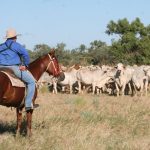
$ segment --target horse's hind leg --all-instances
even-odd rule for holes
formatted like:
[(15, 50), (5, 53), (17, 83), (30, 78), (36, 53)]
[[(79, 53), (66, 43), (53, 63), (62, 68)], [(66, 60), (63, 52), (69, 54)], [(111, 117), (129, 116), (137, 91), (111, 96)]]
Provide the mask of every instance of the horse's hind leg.
[(32, 116), (33, 110), (28, 110), (26, 116), (27, 114), (27, 134), (30, 138), (32, 134), (31, 130), (32, 124)]
[(22, 109), (18, 108), (16, 108), (17, 119), (17, 123), (16, 136), (20, 135), (21, 128), (22, 120)]

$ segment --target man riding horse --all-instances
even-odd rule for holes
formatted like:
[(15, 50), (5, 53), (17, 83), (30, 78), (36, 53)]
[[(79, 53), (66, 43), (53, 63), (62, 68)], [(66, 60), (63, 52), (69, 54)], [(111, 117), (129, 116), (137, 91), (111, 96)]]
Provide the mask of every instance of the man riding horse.
[(6, 41), (0, 45), (0, 68), (10, 68), (18, 78), (19, 78), (26, 84), (26, 88), (25, 105), (25, 109), (26, 111), (34, 109), (38, 105), (33, 105), (32, 101), (35, 93), (35, 80), (31, 73), (27, 70), (30, 60), (29, 55), (27, 51), (22, 45), (17, 42), (16, 42), (18, 34), (17, 35), (16, 30), (11, 28), (6, 31), (6, 38), (5, 36)]

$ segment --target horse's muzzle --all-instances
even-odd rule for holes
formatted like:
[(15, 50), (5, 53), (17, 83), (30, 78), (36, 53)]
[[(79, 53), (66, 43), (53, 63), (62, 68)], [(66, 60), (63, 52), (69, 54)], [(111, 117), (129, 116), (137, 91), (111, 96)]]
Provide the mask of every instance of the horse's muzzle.
[(57, 78), (58, 78), (58, 82), (63, 81), (65, 78), (64, 72), (61, 72)]

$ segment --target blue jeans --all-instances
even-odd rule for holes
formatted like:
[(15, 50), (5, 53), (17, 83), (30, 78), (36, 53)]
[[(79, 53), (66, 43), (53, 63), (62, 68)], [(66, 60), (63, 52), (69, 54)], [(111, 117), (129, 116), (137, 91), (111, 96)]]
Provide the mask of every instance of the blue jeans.
[(36, 83), (35, 84), (35, 80), (34, 78), (30, 72), (26, 70), (24, 71), (20, 71), (19, 66), (0, 66), (0, 68), (3, 67), (12, 69), (15, 75), (19, 78), (25, 83), (27, 88), (26, 91), (25, 103), (25, 107), (31, 107), (32, 109), (33, 105), (32, 101), (34, 96)]

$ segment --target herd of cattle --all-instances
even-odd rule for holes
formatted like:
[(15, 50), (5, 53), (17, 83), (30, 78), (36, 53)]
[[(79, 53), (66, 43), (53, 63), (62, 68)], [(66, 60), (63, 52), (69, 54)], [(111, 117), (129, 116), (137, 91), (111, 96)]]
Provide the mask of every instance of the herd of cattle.
[(64, 81), (59, 82), (56, 78), (45, 73), (43, 75), (38, 82), (38, 86), (39, 88), (43, 85), (48, 85), (50, 89), (51, 87), (54, 94), (55, 93), (62, 92), (77, 93), (81, 93), (85, 92), (95, 94), (106, 93), (110, 95), (135, 95), (146, 96), (147, 94), (150, 78), (150, 66), (146, 65), (138, 66), (137, 65), (131, 66), (125, 66), (121, 63), (120, 63), (115, 66), (110, 66), (104, 65), (100, 67), (101, 66), (83, 66), (75, 65), (69, 68), (64, 67), (62, 66), (61, 68), (64, 73), (65, 77)]

